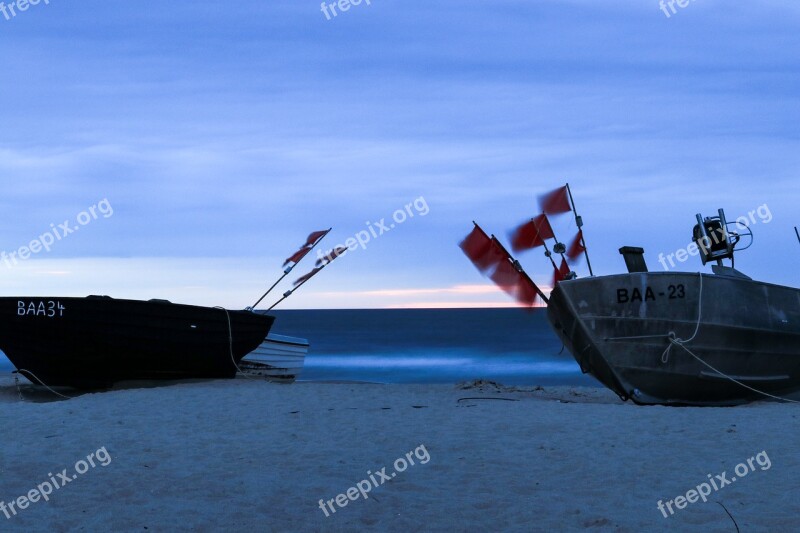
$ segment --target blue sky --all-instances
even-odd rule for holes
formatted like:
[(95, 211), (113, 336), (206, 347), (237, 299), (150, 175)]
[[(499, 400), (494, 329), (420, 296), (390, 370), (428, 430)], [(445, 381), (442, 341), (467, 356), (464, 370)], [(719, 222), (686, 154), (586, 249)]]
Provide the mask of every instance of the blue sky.
[[(5, 295), (83, 295), (94, 293), (236, 307), (248, 306), (280, 272), (280, 265), (311, 230), (335, 227), (326, 244), (335, 245), (421, 197), (429, 208), (337, 262), (290, 300), (287, 308), (506, 305), (507, 297), (489, 286), (455, 246), (475, 221), (504, 238), (510, 228), (536, 213), (536, 196), (569, 180), (586, 223), (586, 236), (596, 274), (624, 271), (619, 246), (643, 245), (651, 270), (661, 269), (656, 257), (687, 246), (696, 211), (711, 214), (723, 206), (731, 219), (767, 204), (773, 220), (755, 225), (756, 244), (738, 257), (737, 266), (753, 277), (797, 286), (798, 246), (791, 227), (799, 225), (800, 7), (793, 1), (739, 2), (696, 0), (667, 19), (656, 1), (539, 0), (482, 2), (373, 0), (327, 21), (317, 1), (132, 3), (50, 0), (0, 23), (0, 181), (0, 250), (11, 252), (106, 198), (114, 215), (100, 218), (11, 269), (0, 263), (0, 291)], [(547, 285), (551, 276), (539, 251), (519, 257), (536, 280)], [(565, 241), (575, 231), (567, 216), (555, 223)], [(698, 271), (699, 260), (692, 257), (681, 269)], [(298, 276), (313, 266), (308, 261), (295, 270)]]

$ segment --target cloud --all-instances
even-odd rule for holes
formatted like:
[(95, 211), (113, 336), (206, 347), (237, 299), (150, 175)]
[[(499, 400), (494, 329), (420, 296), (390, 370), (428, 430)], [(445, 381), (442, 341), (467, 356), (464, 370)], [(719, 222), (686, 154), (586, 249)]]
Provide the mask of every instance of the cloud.
[[(596, 272), (615, 273), (624, 269), (617, 248), (627, 244), (644, 246), (652, 265), (658, 253), (685, 247), (695, 214), (723, 207), (738, 214), (768, 202), (776, 220), (757, 229), (756, 245), (736, 263), (754, 277), (792, 284), (794, 262), (778, 252), (791, 234), (800, 194), (795, 184), (798, 164), (797, 4), (776, 0), (752, 5), (702, 0), (668, 21), (655, 2), (572, 0), (473, 2), (379, 2), (328, 22), (312, 2), (261, 2), (166, 4), (152, 10), (91, 0), (81, 4), (55, 3), (6, 23), (0, 67), (15, 83), (6, 87), (0, 113), (1, 249), (17, 250), (50, 226), (107, 197), (115, 208), (114, 217), (59, 245), (47, 259), (68, 264), (125, 270), (120, 261), (170, 273), (158, 286), (133, 289), (117, 274), (95, 280), (110, 293), (145, 296), (156, 290), (195, 302), (244, 301), (245, 290), (230, 285), (243, 271), (254, 291), (311, 230), (333, 226), (332, 241), (339, 242), (420, 195), (427, 199), (432, 211), (353, 254), (289, 304), (307, 307), (349, 305), (347, 298), (329, 292), (359, 294), (358, 305), (407, 305), (506, 304), (506, 296), (452, 291), (483, 281), (455, 246), (475, 219), (505, 240), (507, 231), (535, 212), (536, 195), (570, 180), (586, 225), (586, 235)], [(532, 251), (519, 258), (537, 281), (550, 282), (550, 268), (542, 256)], [(208, 276), (223, 281), (207, 285), (180, 277), (206, 261), (218, 265)], [(25, 278), (9, 289), (40, 290), (39, 278)], [(567, 241), (576, 228), (566, 218), (558, 235)], [(194, 292), (186, 286), (221, 286), (223, 292)], [(423, 286), (440, 293), (394, 293)], [(67, 287), (92, 292), (91, 283), (75, 282)]]

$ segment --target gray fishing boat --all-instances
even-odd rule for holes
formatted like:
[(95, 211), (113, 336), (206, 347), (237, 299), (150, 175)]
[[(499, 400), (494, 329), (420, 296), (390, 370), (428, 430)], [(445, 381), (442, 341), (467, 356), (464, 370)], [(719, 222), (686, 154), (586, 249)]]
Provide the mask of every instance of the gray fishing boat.
[[(711, 261), (713, 273), (648, 272), (641, 248), (626, 247), (621, 249), (628, 267), (628, 274), (567, 279), (558, 282), (549, 299), (548, 314), (552, 326), (585, 372), (592, 375), (622, 398), (640, 404), (704, 405), (733, 405), (767, 397), (782, 397), (800, 391), (800, 290), (753, 280), (733, 267), (734, 254), (742, 237), (731, 229), (721, 208), (716, 217), (704, 218), (698, 213), (693, 237), (697, 252), (704, 265)], [(722, 265), (726, 259), (731, 261), (731, 266)]]

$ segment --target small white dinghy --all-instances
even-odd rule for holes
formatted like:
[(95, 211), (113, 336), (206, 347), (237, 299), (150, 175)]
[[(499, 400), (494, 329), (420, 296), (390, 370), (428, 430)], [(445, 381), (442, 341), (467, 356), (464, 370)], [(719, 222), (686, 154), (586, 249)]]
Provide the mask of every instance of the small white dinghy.
[(243, 371), (263, 376), (272, 381), (293, 382), (303, 369), (305, 358), (310, 346), (309, 342), (305, 339), (273, 334), (269, 334), (260, 346), (242, 359), (240, 366)]

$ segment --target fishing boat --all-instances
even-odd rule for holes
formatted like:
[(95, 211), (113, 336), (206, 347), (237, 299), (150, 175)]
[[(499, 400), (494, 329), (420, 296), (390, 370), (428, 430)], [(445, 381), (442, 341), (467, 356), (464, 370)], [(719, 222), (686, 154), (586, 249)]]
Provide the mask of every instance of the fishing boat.
[(782, 397), (800, 391), (800, 290), (754, 280), (730, 266), (723, 266), (723, 259), (733, 260), (739, 237), (730, 227), (721, 208), (717, 216), (704, 218), (699, 213), (693, 236), (697, 252), (703, 263), (714, 262), (711, 273), (648, 272), (642, 248), (624, 247), (620, 251), (625, 257), (629, 272), (625, 274), (561, 280), (551, 293), (547, 308), (551, 325), (585, 372), (592, 375), (622, 398), (640, 404), (707, 405), (733, 405), (767, 397)]
[[(536, 285), (494, 235), (490, 237), (477, 224), (459, 246), (476, 267), (522, 304), (529, 307), (544, 301), (550, 324), (586, 374), (590, 374), (622, 398), (640, 404), (689, 405), (734, 405), (765, 398), (783, 399), (800, 391), (800, 289), (754, 280), (734, 267), (735, 253), (752, 245), (753, 234), (746, 226), (728, 223), (722, 208), (716, 216), (704, 217), (698, 213), (687, 255), (700, 256), (703, 265), (712, 263), (712, 272), (649, 272), (642, 247), (621, 247), (628, 273), (596, 276), (592, 272), (582, 228), (582, 219), (576, 212), (569, 184), (540, 198), (541, 214), (520, 226), (511, 236), (514, 252), (542, 246), (555, 271), (549, 296)], [(579, 231), (569, 248), (559, 243), (546, 215), (555, 215), (572, 211)], [(570, 268), (580, 256), (585, 256), (590, 276), (580, 278)], [(561, 266), (557, 266), (551, 255), (561, 255)], [(551, 252), (545, 241), (556, 239)]]
[(137, 380), (172, 380), (198, 378), (235, 378), (240, 360), (262, 343), (273, 325), (274, 317), (247, 311), (230, 311), (225, 309), (176, 304), (163, 300), (142, 301), (115, 299), (105, 296), (90, 296), (85, 298), (31, 297), (0, 297), (0, 347), (21, 374), (37, 385), (64, 386), (86, 389), (107, 388), (120, 381)]
[(297, 338), (270, 333), (264, 341), (252, 352), (243, 358), (240, 368), (246, 372), (265, 377), (271, 381), (290, 383), (294, 381), (302, 371), (304, 365), (304, 361), (310, 346), (306, 339)]
[[(102, 389), (123, 381), (235, 378), (245, 355), (255, 351), (255, 361), (268, 365), (270, 375), (292, 381), (302, 368), (308, 341), (277, 336), (267, 337), (276, 318), (254, 310), (301, 260), (313, 250), (332, 229), (311, 232), (301, 248), (284, 261), (283, 275), (251, 306), (241, 311), (177, 304), (159, 298), (147, 301), (115, 299), (108, 296), (68, 297), (0, 297), (0, 347), (19, 373), (38, 386)], [(284, 301), (345, 252), (346, 248), (338, 247), (321, 257), (311, 271), (298, 279), (268, 311)]]

